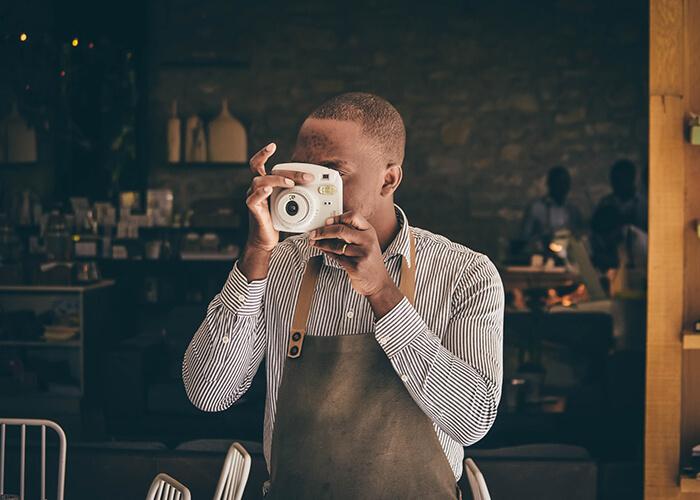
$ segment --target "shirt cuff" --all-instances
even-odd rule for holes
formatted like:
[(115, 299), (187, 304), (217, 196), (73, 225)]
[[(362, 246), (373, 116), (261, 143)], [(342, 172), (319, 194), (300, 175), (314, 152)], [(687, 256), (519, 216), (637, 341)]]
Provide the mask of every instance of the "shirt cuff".
[(375, 323), (375, 337), (379, 344), (384, 350), (388, 357), (390, 359), (410, 344), (425, 328), (425, 324), (423, 320), (410, 303), (408, 299), (404, 297), (395, 307)]
[(236, 261), (220, 294), (221, 301), (225, 307), (229, 309), (232, 313), (240, 315), (257, 315), (260, 309), (263, 295), (265, 290), (267, 279), (259, 280), (248, 283), (247, 279), (238, 268)]

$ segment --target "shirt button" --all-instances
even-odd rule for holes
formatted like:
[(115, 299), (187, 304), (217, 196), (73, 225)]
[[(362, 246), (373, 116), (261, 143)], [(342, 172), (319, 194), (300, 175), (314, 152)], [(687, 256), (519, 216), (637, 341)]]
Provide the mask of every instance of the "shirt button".
[(223, 344), (224, 343), (225, 344), (229, 342), (229, 338), (228, 336), (224, 336), (221, 340)]
[(385, 337), (380, 337), (378, 340), (379, 344), (382, 345), (382, 346), (386, 344), (387, 340), (387, 338)]
[(403, 374), (402, 374), (400, 378), (403, 381), (401, 382), (406, 382), (408, 379), (407, 375)]
[(238, 297), (237, 297), (240, 302), (244, 302), (246, 298), (245, 295), (241, 294), (239, 294)]
[(347, 318), (352, 319), (354, 315), (354, 312), (351, 310), (346, 313)]

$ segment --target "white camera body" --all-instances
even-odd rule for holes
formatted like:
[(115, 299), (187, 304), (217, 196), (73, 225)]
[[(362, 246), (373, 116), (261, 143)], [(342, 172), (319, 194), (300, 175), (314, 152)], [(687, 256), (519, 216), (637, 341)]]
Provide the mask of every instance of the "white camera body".
[(270, 197), (270, 207), (273, 226), (276, 230), (294, 233), (303, 233), (325, 226), (325, 219), (342, 214), (343, 186), (342, 180), (338, 172), (332, 169), (317, 165), (304, 163), (281, 163), (272, 168), (272, 174), (279, 170), (294, 171), (308, 173), (314, 175), (314, 180), (308, 184), (298, 184), (290, 188), (273, 187), (273, 192)]

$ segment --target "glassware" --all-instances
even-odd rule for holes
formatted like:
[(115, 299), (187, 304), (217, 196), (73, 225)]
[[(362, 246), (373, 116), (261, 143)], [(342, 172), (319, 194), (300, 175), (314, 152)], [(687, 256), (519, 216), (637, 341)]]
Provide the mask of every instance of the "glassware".
[(49, 261), (60, 261), (58, 262), (70, 261), (72, 256), (72, 236), (67, 226), (66, 217), (56, 210), (50, 214), (44, 238), (45, 238), (47, 257)]

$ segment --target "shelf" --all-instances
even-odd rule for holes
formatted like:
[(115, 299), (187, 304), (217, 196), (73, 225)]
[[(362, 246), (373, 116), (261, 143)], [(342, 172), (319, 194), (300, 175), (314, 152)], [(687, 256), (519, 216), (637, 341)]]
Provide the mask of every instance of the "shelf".
[(220, 169), (235, 168), (250, 168), (248, 162), (165, 162), (160, 166), (159, 170), (172, 169), (191, 169), (214, 168)]
[(695, 332), (691, 330), (683, 330), (683, 350), (691, 350), (700, 349), (700, 332)]
[(232, 262), (238, 259), (239, 255), (237, 254), (212, 253), (208, 252), (180, 252), (180, 260), (183, 261), (197, 262), (210, 261), (228, 261)]
[(700, 493), (700, 480), (692, 477), (685, 476), (681, 476), (681, 492), (686, 493)]
[(31, 347), (80, 347), (82, 343), (78, 340), (62, 341), (24, 341), (4, 340), (0, 342), (0, 346)]
[(37, 286), (0, 286), (0, 292), (16, 292), (39, 293), (73, 292), (83, 292), (111, 286), (115, 284), (115, 280), (104, 280), (100, 282), (83, 286), (43, 286), (45, 285)]
[(246, 69), (250, 68), (250, 61), (232, 60), (201, 60), (179, 61), (165, 61), (160, 64), (160, 69), (189, 69), (198, 68), (221, 69)]
[(41, 165), (40, 163), (35, 161), (33, 162), (4, 162), (0, 161), (0, 168), (29, 168), (36, 167)]
[(217, 253), (215, 258), (197, 258), (189, 255), (185, 258), (169, 259), (168, 260), (162, 259), (105, 259), (101, 258), (95, 259), (99, 264), (110, 268), (115, 267), (142, 267), (151, 268), (155, 267), (164, 268), (176, 267), (191, 264), (195, 265), (200, 264), (233, 263), (238, 257), (231, 256), (223, 253), (221, 258)]
[[(164, 231), (183, 232), (198, 232), (198, 233), (223, 231), (228, 232), (236, 232), (243, 233), (246, 229), (239, 226), (206, 226), (201, 225), (197, 226), (143, 226), (139, 227), (139, 231), (150, 232)], [(114, 238), (113, 241), (128, 241), (128, 238), (124, 238), (120, 239)]]

